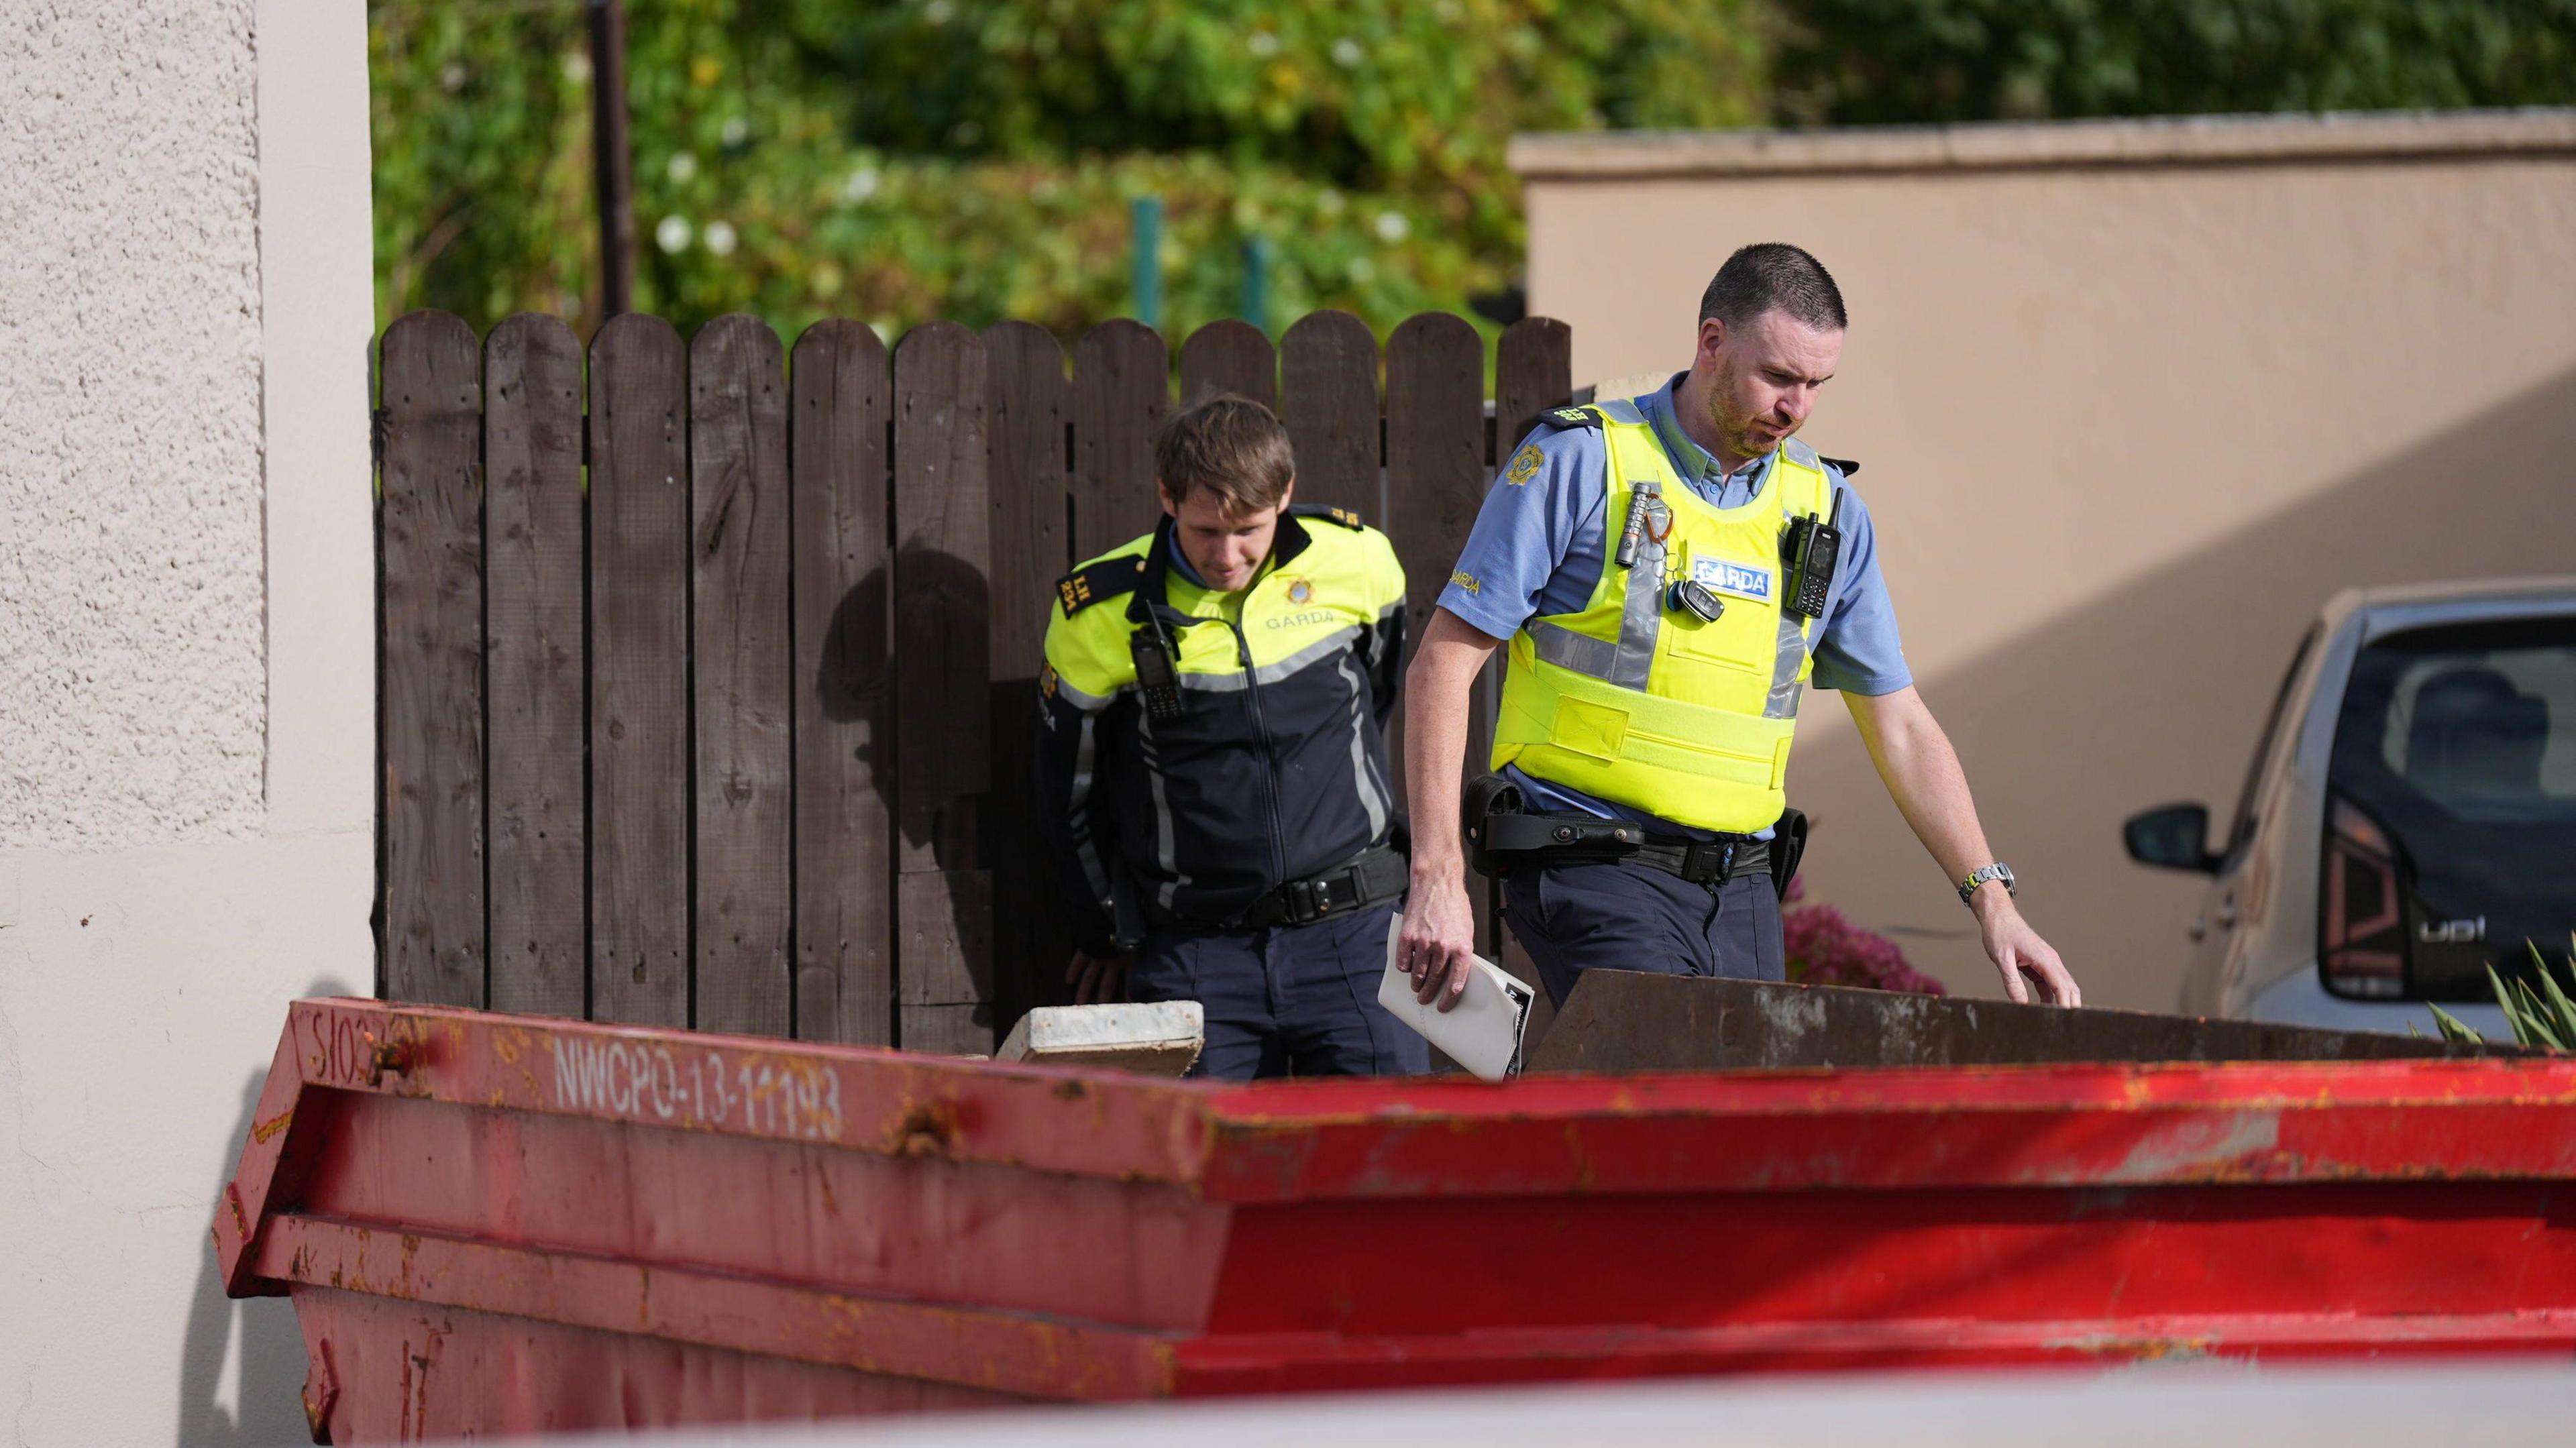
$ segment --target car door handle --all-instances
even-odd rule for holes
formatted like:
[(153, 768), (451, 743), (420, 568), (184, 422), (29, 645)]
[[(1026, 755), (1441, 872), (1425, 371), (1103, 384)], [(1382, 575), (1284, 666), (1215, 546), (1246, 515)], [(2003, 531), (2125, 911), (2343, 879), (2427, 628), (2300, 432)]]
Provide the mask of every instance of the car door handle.
[(2194, 942), (2204, 941), (2208, 933), (2208, 922), (2202, 918), (2195, 918), (2187, 930), (2187, 937)]
[(2233, 899), (2221, 902), (2216, 912), (2216, 922), (2220, 928), (2233, 930), (2238, 920), (2238, 912)]

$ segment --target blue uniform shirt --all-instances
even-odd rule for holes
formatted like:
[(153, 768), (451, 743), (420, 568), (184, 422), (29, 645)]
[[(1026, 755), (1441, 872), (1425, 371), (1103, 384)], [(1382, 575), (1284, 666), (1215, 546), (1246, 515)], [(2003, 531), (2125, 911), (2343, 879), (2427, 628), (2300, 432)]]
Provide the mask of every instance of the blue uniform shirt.
[[(1580, 611), (1595, 589), (1607, 556), (1607, 448), (1602, 432), (1592, 428), (1552, 429), (1542, 426), (1523, 443), (1540, 451), (1537, 471), (1515, 482), (1512, 469), (1491, 489), (1438, 605), (1495, 638), (1507, 638), (1532, 617)], [(1828, 481), (1840, 493), (1844, 544), (1821, 617), (1811, 631), (1814, 686), (1875, 696), (1895, 692), (1911, 683), (1892, 605), (1876, 560), (1874, 530), (1867, 508), (1839, 470), (1827, 466)], [(1660, 440), (1678, 476), (1703, 500), (1723, 510), (1744, 507), (1761, 497), (1776, 451), (1728, 476), (1712, 455), (1681, 431), (1674, 408), (1678, 373), (1660, 390), (1633, 402)], [(1509, 770), (1535, 807), (1639, 820), (1661, 834), (1692, 835), (1704, 833)]]

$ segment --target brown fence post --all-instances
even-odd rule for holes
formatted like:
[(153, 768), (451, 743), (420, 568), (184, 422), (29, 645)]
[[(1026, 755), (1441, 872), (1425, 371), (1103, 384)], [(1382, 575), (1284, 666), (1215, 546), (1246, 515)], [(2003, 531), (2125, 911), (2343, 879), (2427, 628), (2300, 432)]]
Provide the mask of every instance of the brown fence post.
[(990, 383), (991, 788), (986, 795), (978, 845), (999, 907), (992, 922), (995, 1032), (1005, 1034), (1027, 1009), (1068, 999), (1063, 976), (1069, 935), (1052, 865), (1039, 848), (1030, 782), (1039, 708), (1037, 678), (1044, 664), (1044, 637), (1055, 596), (1052, 582), (1070, 567), (1068, 454), (1073, 395), (1062, 347), (1046, 329), (1024, 322), (1003, 322), (984, 333)]
[(780, 343), (758, 318), (732, 314), (709, 323), (694, 340), (690, 356), (695, 887), (694, 1023), (704, 1030), (784, 1036), (791, 1028), (791, 812), (789, 526), (786, 395)]
[(482, 503), (477, 344), (471, 328), (451, 314), (418, 311), (396, 321), (382, 337), (383, 453), (380, 508), (383, 849), (383, 986), (390, 999), (481, 1007), (486, 1001), (485, 883), (483, 842)]
[(897, 836), (898, 1040), (907, 1049), (956, 1053), (991, 1050), (991, 878), (976, 865), (975, 819), (989, 784), (989, 533), (987, 413), (988, 367), (982, 340), (956, 323), (934, 322), (909, 332), (894, 353), (894, 651)]
[(1170, 409), (1169, 355), (1162, 338), (1152, 328), (1121, 318), (1091, 328), (1077, 343), (1074, 365), (1074, 559), (1079, 562), (1104, 554), (1156, 526), (1160, 514), (1154, 491), (1153, 440)]
[(1300, 502), (1351, 509), (1382, 529), (1387, 523), (1382, 485), (1383, 427), (1379, 388), (1380, 357), (1376, 339), (1364, 322), (1346, 311), (1318, 311), (1300, 319), (1287, 330), (1282, 342), (1283, 399), (1280, 413), (1291, 437), (1298, 468), (1297, 498)]
[[(1390, 336), (1387, 349), (1387, 444), (1388, 530), (1407, 575), (1408, 647), (1418, 642), (1480, 509), (1489, 471), (1486, 463), (1483, 342), (1470, 324), (1453, 314), (1427, 313), (1408, 319)], [(1484, 771), (1490, 747), (1490, 717), (1481, 709), (1471, 713), (1463, 765), (1467, 776)], [(1396, 775), (1403, 778), (1401, 717), (1389, 740)], [(1457, 829), (1455, 819), (1413, 820), (1415, 832)], [(1490, 951), (1490, 912), (1480, 910), (1480, 947)], [(1490, 893), (1479, 877), (1469, 876), (1470, 899), (1483, 901)]]
[(793, 477), (794, 749), (797, 976), (795, 1031), (802, 1038), (874, 1045), (893, 1044), (892, 828), (891, 570), (887, 535), (891, 398), (886, 349), (871, 328), (846, 318), (817, 322), (798, 339), (792, 358), (791, 468)]
[(1261, 329), (1238, 319), (1222, 319), (1204, 325), (1186, 339), (1180, 353), (1181, 405), (1184, 409), (1221, 393), (1240, 396), (1276, 410), (1278, 390), (1277, 358), (1269, 338)]
[(689, 493), (685, 442), (688, 354), (677, 332), (661, 318), (631, 312), (610, 320), (595, 334), (591, 357), (591, 784), (592, 1012), (595, 1020), (676, 1026), (689, 1024), (689, 706), (688, 669)]
[(583, 565), (583, 357), (580, 343), (563, 321), (522, 313), (496, 326), (485, 346), (486, 591), (489, 757), (490, 1005), (495, 1010), (582, 1018), (586, 1010)]
[(1569, 325), (1551, 318), (1525, 317), (1504, 330), (1497, 348), (1494, 449), (1490, 462), (1497, 468), (1507, 462), (1542, 410), (1566, 404), (1571, 398), (1571, 342)]

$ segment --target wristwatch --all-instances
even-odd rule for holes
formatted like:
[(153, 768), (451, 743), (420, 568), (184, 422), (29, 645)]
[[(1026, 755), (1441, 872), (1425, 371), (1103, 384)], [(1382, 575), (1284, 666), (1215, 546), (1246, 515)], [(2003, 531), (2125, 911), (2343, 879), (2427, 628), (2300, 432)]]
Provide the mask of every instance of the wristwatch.
[(1988, 881), (1999, 880), (2006, 886), (2008, 896), (2017, 896), (2017, 886), (2014, 874), (2007, 864), (1996, 862), (1977, 868), (1958, 884), (1957, 890), (1963, 905), (1972, 905), (1975, 891)]

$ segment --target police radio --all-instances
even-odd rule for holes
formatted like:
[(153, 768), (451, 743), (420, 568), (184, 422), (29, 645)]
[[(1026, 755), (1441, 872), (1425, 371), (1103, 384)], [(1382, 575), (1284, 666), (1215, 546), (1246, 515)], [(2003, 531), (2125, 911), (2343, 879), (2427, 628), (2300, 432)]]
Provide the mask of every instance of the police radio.
[[(1822, 617), (1844, 537), (1835, 525), (1804, 514), (1791, 522), (1783, 537), (1782, 555), (1792, 581), (1783, 605), (1785, 610), (1813, 620)], [(1842, 497), (1837, 488), (1832, 509), (1833, 519), (1839, 519)]]
[(1184, 718), (1185, 710), (1172, 652), (1159, 622), (1156, 618), (1146, 627), (1135, 629), (1130, 636), (1131, 657), (1147, 715), (1152, 722), (1169, 723)]

